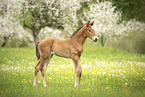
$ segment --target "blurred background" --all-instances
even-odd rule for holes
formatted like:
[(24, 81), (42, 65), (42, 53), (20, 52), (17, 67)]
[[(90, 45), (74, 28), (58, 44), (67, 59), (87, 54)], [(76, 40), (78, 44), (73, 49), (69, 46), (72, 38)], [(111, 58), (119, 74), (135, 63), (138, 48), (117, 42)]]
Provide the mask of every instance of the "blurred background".
[[(35, 47), (38, 41), (46, 38), (51, 37), (60, 39), (64, 39), (69, 38), (74, 31), (80, 26), (83, 25), (89, 21), (95, 21), (94, 28), (96, 32), (100, 39), (95, 45), (99, 47), (109, 46), (114, 48), (118, 48), (129, 52), (140, 53), (145, 54), (145, 0), (1, 0), (0, 3), (0, 47)], [(86, 40), (89, 41), (91, 40)]]

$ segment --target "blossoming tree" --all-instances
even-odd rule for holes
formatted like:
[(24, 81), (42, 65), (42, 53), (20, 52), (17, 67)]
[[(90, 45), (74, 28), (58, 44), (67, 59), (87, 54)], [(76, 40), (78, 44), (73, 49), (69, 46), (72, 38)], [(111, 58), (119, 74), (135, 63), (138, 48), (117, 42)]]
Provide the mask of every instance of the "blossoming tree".
[(8, 0), (9, 4), (9, 6), (6, 6), (10, 8), (9, 11), (12, 14), (9, 16), (14, 16), (12, 17), (16, 19), (14, 20), (18, 20), (18, 22), (22, 23), (25, 28), (29, 28), (31, 30), (35, 45), (36, 45), (39, 39), (39, 34), (41, 29), (45, 28), (46, 26), (50, 27), (54, 27), (60, 29), (64, 29), (68, 31), (69, 32), (77, 26), (77, 21), (76, 12), (77, 10), (80, 6), (80, 2), (83, 2), (83, 0), (63, 0), (27, 0)]
[(12, 39), (16, 38), (20, 40), (26, 40), (26, 37), (30, 37), (30, 34), (25, 31), (21, 25), (16, 22), (12, 21), (9, 16), (8, 18), (7, 15), (5, 17), (1, 17), (0, 15), (0, 40), (2, 41), (2, 45), (0, 46), (5, 47), (6, 44), (9, 38), (13, 38)]
[(0, 9), (2, 10), (0, 10), (2, 14), (0, 16), (0, 39), (2, 43), (2, 45), (0, 46), (5, 47), (6, 44), (8, 40), (9, 39), (11, 38), (12, 39), (16, 38), (20, 40), (25, 40), (26, 42), (26, 37), (30, 37), (30, 34), (26, 31), (23, 29), (22, 25), (20, 25), (18, 20), (15, 20), (17, 19), (13, 17), (13, 13), (14, 14), (18, 12), (11, 12), (14, 6), (12, 4), (16, 2), (11, 3), (9, 0), (7, 1), (5, 1), (1, 2), (1, 6)]
[(23, 20), (24, 27), (31, 29), (35, 44), (37, 44), (37, 43), (39, 39), (38, 35), (39, 35), (41, 29), (45, 28), (46, 26), (50, 27), (54, 27), (60, 29), (70, 29), (75, 27), (77, 23), (76, 12), (79, 7), (79, 5), (81, 1), (76, 0), (72, 1), (68, 0), (62, 1), (64, 0), (43, 0), (39, 1), (35, 0), (25, 0), (22, 2), (21, 0), (22, 8), (21, 13), (20, 13), (22, 17), (21, 18), (22, 22)]
[(95, 21), (94, 27), (97, 33), (100, 37), (101, 39), (101, 43), (103, 47), (105, 43), (108, 40), (115, 38), (117, 36), (122, 36), (127, 35), (127, 32), (130, 32), (138, 30), (145, 31), (145, 24), (137, 21), (136, 20), (132, 20), (125, 22), (124, 21), (120, 22), (119, 22), (121, 18), (121, 12), (119, 11), (115, 11), (115, 7), (113, 6), (111, 2), (99, 2), (99, 1), (96, 3), (89, 3), (89, 8), (91, 9), (87, 12), (84, 12), (84, 16), (88, 19), (86, 20), (90, 20), (90, 19)]

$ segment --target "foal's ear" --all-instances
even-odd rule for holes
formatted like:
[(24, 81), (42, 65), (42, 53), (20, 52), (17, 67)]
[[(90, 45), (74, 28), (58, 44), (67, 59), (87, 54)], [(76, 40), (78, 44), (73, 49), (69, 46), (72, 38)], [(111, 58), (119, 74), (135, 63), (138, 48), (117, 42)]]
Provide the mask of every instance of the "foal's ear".
[(94, 24), (94, 20), (91, 24), (92, 27)]
[(88, 21), (87, 26), (88, 28), (90, 24), (90, 21)]

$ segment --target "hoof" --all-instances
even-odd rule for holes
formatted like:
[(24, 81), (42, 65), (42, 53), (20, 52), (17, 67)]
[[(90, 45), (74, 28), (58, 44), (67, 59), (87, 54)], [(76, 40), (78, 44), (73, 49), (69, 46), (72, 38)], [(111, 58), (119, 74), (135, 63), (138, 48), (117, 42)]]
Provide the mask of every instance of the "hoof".
[(38, 86), (34, 84), (33, 87), (34, 87)]
[(47, 87), (47, 85), (44, 85), (44, 87)]
[(76, 85), (73, 87), (77, 88), (81, 86), (80, 85)]

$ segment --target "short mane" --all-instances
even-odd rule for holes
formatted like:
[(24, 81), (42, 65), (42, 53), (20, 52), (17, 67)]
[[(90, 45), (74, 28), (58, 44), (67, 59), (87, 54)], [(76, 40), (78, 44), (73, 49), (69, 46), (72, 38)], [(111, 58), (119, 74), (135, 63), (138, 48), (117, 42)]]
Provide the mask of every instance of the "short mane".
[(71, 35), (71, 39), (81, 28), (85, 25), (81, 25), (83, 26), (78, 27), (76, 31)]

